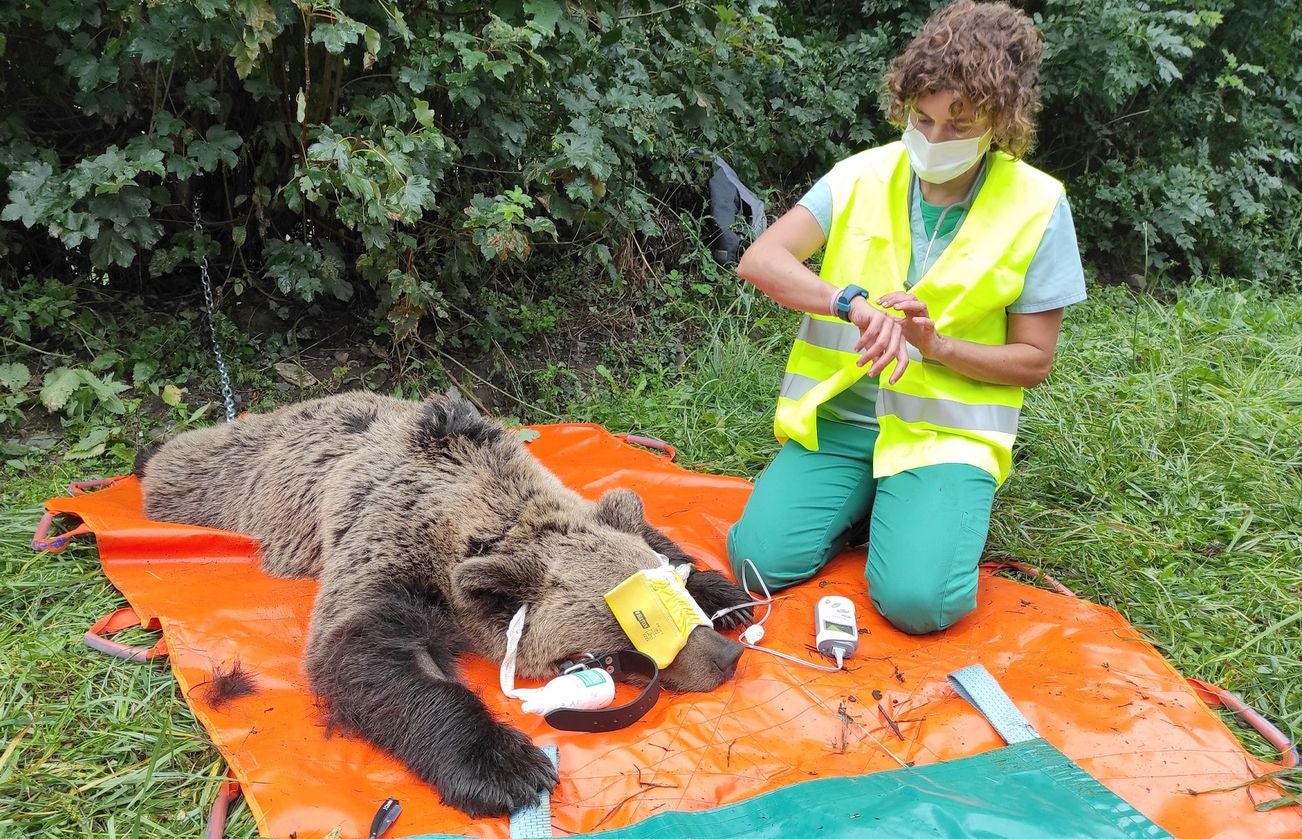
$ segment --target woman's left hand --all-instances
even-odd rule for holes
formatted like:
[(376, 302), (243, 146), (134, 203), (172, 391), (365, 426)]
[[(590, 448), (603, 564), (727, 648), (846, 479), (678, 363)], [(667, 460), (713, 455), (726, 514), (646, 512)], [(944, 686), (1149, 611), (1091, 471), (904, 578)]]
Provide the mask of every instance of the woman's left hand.
[(877, 301), (883, 308), (899, 310), (904, 317), (900, 325), (905, 339), (925, 358), (936, 360), (946, 339), (936, 331), (934, 320), (930, 318), (927, 305), (910, 292), (899, 291), (886, 294)]

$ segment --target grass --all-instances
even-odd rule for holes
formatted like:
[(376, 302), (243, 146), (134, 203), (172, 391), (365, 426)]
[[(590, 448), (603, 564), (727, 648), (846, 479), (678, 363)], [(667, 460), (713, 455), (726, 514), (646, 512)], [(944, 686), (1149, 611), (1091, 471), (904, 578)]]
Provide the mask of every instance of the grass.
[[(1117, 608), (1159, 645), (1180, 671), (1233, 689), (1286, 730), (1302, 730), (1302, 426), (1302, 298), (1199, 282), (1168, 303), (1105, 288), (1070, 312), (1050, 384), (1029, 393), (1014, 475), (998, 496), (988, 551), (1040, 566), (1085, 597)], [(28, 545), (42, 498), (62, 493), (68, 480), (123, 470), (124, 463), (103, 460), (69, 466), (54, 463), (7, 477), (0, 497), (0, 835), (189, 837), (200, 833), (224, 769), (164, 667), (123, 664), (88, 651), (79, 640), (93, 619), (122, 604), (100, 573), (93, 548), (80, 544), (59, 555), (33, 555)], [(754, 476), (772, 455), (771, 409), (794, 319), (745, 293), (727, 307), (676, 325), (585, 376), (569, 373), (564, 390), (523, 373), (508, 389), (520, 394), (519, 419), (548, 422), (553, 415), (661, 437), (680, 449), (680, 462), (710, 471)], [(227, 836), (256, 835), (246, 807), (234, 808)], [(680, 363), (640, 361), (674, 357), (664, 348), (697, 334)], [(1272, 758), (1269, 748), (1249, 734), (1244, 741), (1259, 757)]]
[[(64, 554), (34, 554), (29, 546), (42, 498), (65, 493), (67, 482), (83, 476), (59, 467), (38, 478), (9, 480), (0, 494), (0, 695), (0, 837), (162, 837), (199, 835), (224, 772), (222, 761), (183, 702), (167, 667), (130, 665), (94, 653), (81, 644), (81, 636), (95, 619), (124, 604), (100, 572), (94, 546), (75, 542)], [(227, 837), (257, 836), (251, 817), (243, 807), (226, 832)], [(142, 643), (149, 636), (124, 634), (117, 636), (128, 643)]]
[(990, 548), (1043, 566), (1083, 596), (1118, 608), (1160, 646), (1180, 671), (1240, 693), (1275, 723), (1297, 733), (1302, 724), (1302, 500), (1302, 299), (1207, 286), (1189, 290), (1172, 306), (1110, 290), (1072, 318), (1050, 387), (1030, 393), (1018, 468), (999, 499)]

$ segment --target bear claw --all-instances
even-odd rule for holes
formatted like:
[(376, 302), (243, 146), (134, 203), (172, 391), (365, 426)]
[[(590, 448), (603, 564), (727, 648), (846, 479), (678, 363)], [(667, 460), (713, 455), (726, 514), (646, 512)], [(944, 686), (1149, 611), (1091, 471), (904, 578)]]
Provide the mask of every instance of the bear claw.
[[(700, 607), (708, 614), (713, 614), (723, 609), (752, 603), (752, 599), (747, 592), (717, 572), (711, 571), (700, 571), (689, 576), (687, 586), (689, 592)], [(752, 608), (743, 608), (720, 617), (715, 624), (715, 629), (724, 630), (739, 628), (752, 622)]]
[(446, 771), (441, 772), (436, 786), (444, 803), (475, 817), (507, 815), (522, 808), (536, 804), (543, 793), (551, 789), (558, 781), (558, 774), (547, 755), (531, 743), (521, 732), (502, 726), (491, 735), (476, 742), (466, 742), (464, 751)]

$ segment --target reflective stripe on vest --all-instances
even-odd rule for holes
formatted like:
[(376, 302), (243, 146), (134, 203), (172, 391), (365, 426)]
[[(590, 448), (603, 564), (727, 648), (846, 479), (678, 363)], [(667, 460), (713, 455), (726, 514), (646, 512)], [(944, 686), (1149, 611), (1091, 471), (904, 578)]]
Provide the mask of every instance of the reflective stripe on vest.
[[(1020, 295), (1026, 271), (1062, 192), (1061, 183), (1027, 165), (996, 151), (987, 158), (985, 178), (951, 243), (911, 291), (926, 304), (939, 332), (949, 337), (990, 345), (1006, 343), (1007, 307)], [(874, 452), (874, 475), (879, 477), (934, 463), (969, 463), (990, 472), (1000, 484), (1008, 475), (1022, 397), (1022, 388), (978, 382), (933, 362), (922, 362), (915, 348), (909, 347), (910, 365), (896, 386), (888, 384), (894, 361), (880, 376), (877, 412), (881, 428)], [(821, 276), (834, 289), (853, 282), (867, 288), (871, 300), (903, 288), (912, 252), (908, 213), (910, 172), (902, 144), (894, 143), (862, 153), (839, 163), (828, 178), (833, 194), (833, 220), (828, 232)], [(817, 407), (855, 383), (866, 371), (856, 365), (856, 327), (822, 315), (805, 315), (790, 355), (775, 418), (775, 432), (780, 440), (794, 439), (807, 449), (817, 450)]]
[(810, 344), (838, 351), (853, 353), (855, 344), (860, 336), (859, 329), (849, 322), (818, 319), (807, 316), (802, 319), (797, 338)]
[(942, 428), (949, 428), (970, 431), (990, 431), (1013, 435), (1017, 434), (1020, 410), (1016, 407), (994, 404), (969, 404), (941, 398), (923, 398), (891, 390), (882, 389), (879, 393), (876, 407), (877, 417), (890, 415), (910, 423), (926, 423)]

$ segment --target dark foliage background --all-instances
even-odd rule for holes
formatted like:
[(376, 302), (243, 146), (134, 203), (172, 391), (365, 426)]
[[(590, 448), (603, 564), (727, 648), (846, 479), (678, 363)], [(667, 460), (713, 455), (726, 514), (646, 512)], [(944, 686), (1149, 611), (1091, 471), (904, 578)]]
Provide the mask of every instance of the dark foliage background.
[[(339, 300), (375, 312), (380, 328), (398, 338), (474, 313), (479, 337), (500, 340), (549, 329), (565, 312), (575, 288), (642, 283), (693, 258), (711, 157), (720, 153), (779, 211), (839, 157), (897, 134), (880, 116), (877, 90), (886, 64), (938, 3), (917, 1), (676, 3), (420, 2), (277, 0), (53, 0), (9, 3), (0, 10), (0, 180), (9, 187), (0, 212), (0, 258), (6, 283), (23, 276), (165, 288), (194, 282), (194, 261), (206, 253), (230, 296), (258, 287), (294, 300)], [(1202, 272), (1296, 286), (1302, 221), (1298, 163), (1302, 142), (1302, 11), (1290, 0), (1052, 0), (1021, 3), (1041, 24), (1047, 40), (1041, 136), (1032, 161), (1067, 181), (1083, 248), (1103, 277), (1155, 285)]]

